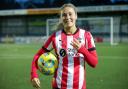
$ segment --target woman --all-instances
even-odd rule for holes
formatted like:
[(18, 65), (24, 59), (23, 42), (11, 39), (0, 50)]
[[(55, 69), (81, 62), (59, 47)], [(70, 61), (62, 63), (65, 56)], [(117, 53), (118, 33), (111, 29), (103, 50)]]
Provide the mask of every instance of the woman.
[(37, 74), (36, 71), (38, 68), (36, 64), (38, 57), (43, 53), (47, 51), (51, 44), (52, 44), (52, 46), (55, 50), (55, 52), (57, 56), (59, 64), (57, 69), (55, 73), (52, 81), (52, 85), (53, 89), (86, 89), (86, 84), (85, 77), (86, 79), (85, 72), (85, 62), (87, 62), (90, 66), (94, 67), (97, 65), (98, 61), (97, 54), (95, 48), (95, 46), (91, 33), (85, 30), (76, 27), (77, 13), (75, 6), (71, 4), (64, 4), (61, 9), (61, 19), (60, 17), (63, 27), (63, 28), (56, 32), (51, 35), (43, 46), (37, 53), (34, 57), (32, 64), (31, 76), (32, 84), (34, 87), (39, 88), (40, 86), (40, 82)]

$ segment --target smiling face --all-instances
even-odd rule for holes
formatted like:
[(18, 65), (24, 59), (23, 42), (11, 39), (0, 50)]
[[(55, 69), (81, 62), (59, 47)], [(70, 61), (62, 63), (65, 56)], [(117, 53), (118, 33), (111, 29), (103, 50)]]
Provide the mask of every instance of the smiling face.
[(74, 9), (75, 8), (69, 7), (67, 6), (66, 8), (65, 6), (61, 12), (61, 18), (64, 28), (67, 28), (65, 29), (70, 28), (74, 26), (75, 26), (77, 18), (77, 15)]

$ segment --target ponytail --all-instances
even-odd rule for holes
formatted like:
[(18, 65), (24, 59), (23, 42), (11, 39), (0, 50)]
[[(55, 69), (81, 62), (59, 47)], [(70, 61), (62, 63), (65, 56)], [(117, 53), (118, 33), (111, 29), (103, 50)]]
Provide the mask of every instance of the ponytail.
[(63, 23), (61, 22), (59, 22), (56, 27), (56, 30), (60, 30), (64, 29)]

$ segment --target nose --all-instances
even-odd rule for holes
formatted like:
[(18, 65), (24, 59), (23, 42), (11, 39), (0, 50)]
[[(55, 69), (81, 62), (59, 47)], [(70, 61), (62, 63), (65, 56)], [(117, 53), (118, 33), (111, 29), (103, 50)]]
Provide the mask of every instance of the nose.
[(66, 19), (69, 19), (70, 17), (70, 15), (68, 13), (66, 16)]

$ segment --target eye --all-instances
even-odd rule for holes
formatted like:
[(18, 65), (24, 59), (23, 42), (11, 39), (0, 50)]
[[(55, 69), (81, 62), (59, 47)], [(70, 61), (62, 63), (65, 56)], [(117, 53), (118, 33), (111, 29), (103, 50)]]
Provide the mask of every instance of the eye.
[(69, 13), (69, 16), (72, 16), (72, 13)]
[(62, 16), (65, 17), (68, 15), (65, 13), (63, 13)]

